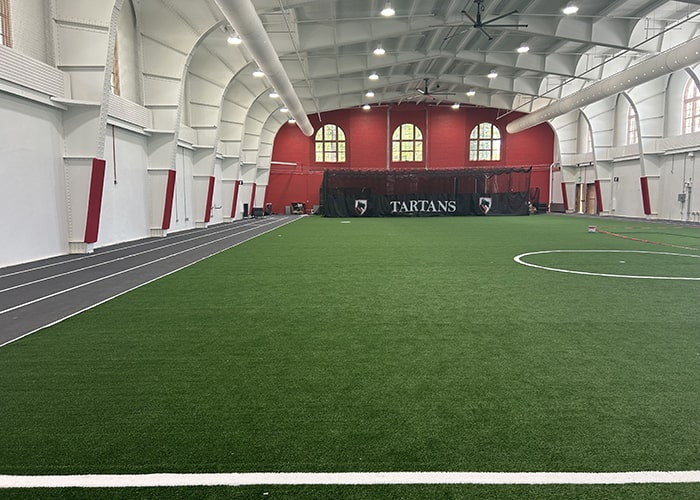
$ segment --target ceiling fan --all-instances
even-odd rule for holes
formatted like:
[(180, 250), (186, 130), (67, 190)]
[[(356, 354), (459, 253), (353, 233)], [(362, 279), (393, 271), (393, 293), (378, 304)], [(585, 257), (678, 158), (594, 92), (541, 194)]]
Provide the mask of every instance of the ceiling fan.
[[(518, 12), (518, 10), (513, 10), (505, 14), (493, 18), (486, 21), (482, 21), (481, 13), (485, 10), (484, 0), (474, 0), (474, 4), (476, 4), (476, 12), (475, 17), (468, 13), (466, 9), (462, 10), (462, 14), (468, 18), (472, 23), (471, 27), (480, 30), (480, 32), (490, 40), (494, 39), (483, 27), (496, 28), (511, 28), (528, 27), (528, 24), (493, 24), (493, 23)], [(464, 32), (465, 31), (446, 37), (446, 39)]]
[(416, 88), (416, 91), (421, 95), (425, 97), (456, 95), (452, 92), (440, 91), (440, 86), (438, 82), (435, 86), (435, 91), (430, 91), (429, 78), (423, 78), (423, 87)]

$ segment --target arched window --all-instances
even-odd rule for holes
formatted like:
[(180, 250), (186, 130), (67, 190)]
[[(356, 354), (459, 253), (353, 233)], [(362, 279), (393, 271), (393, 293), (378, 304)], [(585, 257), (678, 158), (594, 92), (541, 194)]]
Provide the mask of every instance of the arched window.
[(346, 143), (345, 134), (341, 128), (333, 124), (327, 124), (318, 130), (315, 136), (315, 162), (337, 163), (346, 161)]
[(627, 127), (626, 144), (629, 145), (637, 144), (638, 140), (637, 127), (637, 116), (633, 106), (629, 106), (627, 116)]
[(700, 132), (700, 107), (698, 104), (700, 100), (700, 94), (697, 86), (691, 78), (686, 85), (684, 93), (683, 108), (683, 133), (685, 134), (697, 132)]
[(404, 123), (396, 128), (392, 135), (392, 162), (423, 162), (423, 135), (420, 129), (412, 123)]
[(0, 0), (0, 44), (4, 45), (8, 47), (12, 47), (12, 42), (10, 26), (10, 21), (9, 0)]
[(485, 122), (478, 125), (472, 129), (470, 136), (469, 157), (470, 161), (496, 161), (500, 160), (501, 154), (501, 136), (500, 131), (495, 125)]

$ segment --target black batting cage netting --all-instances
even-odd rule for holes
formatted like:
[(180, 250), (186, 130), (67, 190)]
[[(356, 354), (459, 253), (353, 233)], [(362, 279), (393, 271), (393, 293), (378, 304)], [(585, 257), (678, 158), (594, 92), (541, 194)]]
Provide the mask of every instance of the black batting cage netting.
[(325, 170), (320, 194), (322, 214), (331, 217), (432, 216), (482, 215), (528, 215), (531, 167), (523, 168), (473, 168), (442, 170), (370, 170), (362, 171), (340, 170)]

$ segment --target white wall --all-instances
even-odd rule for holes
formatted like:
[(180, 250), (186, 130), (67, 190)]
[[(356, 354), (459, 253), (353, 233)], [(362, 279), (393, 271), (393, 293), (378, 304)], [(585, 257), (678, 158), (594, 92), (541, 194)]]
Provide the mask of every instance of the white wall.
[(611, 188), (611, 200), (604, 200), (604, 207), (609, 207), (611, 215), (626, 216), (632, 216), (643, 217), (643, 204), (641, 192), (641, 168), (639, 158), (626, 161), (618, 161), (613, 163), (612, 172), (612, 178), (618, 177), (617, 181), (612, 183)]
[(0, 194), (0, 267), (8, 265), (68, 253), (67, 221), (62, 154), (62, 122), (60, 110), (54, 109), (0, 92)]
[[(693, 193), (692, 187), (700, 185), (696, 180), (696, 174), (700, 176), (700, 155), (695, 153), (690, 154), (685, 152), (666, 155), (660, 158), (662, 162), (660, 167), (662, 174), (660, 180), (660, 187), (662, 195), (657, 202), (659, 213), (668, 214), (668, 218), (679, 220), (700, 221), (700, 216), (693, 217), (692, 213), (700, 211), (700, 189)], [(681, 192), (686, 194), (686, 202), (679, 201), (678, 196)], [(687, 183), (692, 183), (689, 191)]]
[(224, 214), (223, 210), (224, 202), (223, 204), (222, 160), (217, 159), (214, 166), (214, 172), (213, 174), (216, 180), (214, 187), (213, 197), (212, 201), (213, 209), (211, 216), (210, 224), (217, 224), (223, 222)]
[[(147, 171), (146, 136), (109, 125), (108, 129), (105, 152), (106, 167), (98, 243), (94, 246), (102, 246), (142, 238), (149, 236), (150, 216), (151, 205)], [(114, 142), (111, 138), (114, 131)]]
[(194, 198), (192, 193), (193, 177), (193, 150), (183, 147), (178, 147), (174, 167), (176, 171), (176, 181), (172, 211), (170, 231), (174, 232), (194, 227), (193, 207), (194, 203)]

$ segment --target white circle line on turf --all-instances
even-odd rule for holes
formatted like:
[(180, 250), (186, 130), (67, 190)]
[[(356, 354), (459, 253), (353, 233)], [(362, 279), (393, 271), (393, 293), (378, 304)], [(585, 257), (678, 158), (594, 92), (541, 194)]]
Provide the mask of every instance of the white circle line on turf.
[(381, 485), (404, 484), (514, 484), (530, 485), (565, 484), (630, 484), (653, 483), (700, 483), (700, 470), (683, 471), (588, 472), (357, 472), (311, 473), (290, 472), (286, 473), (199, 473), (189, 474), (169, 473), (147, 474), (55, 475), (34, 476), (0, 475), (0, 488), (66, 488), (70, 487), (89, 488), (162, 487), (189, 486), (236, 486), (259, 485)]
[(544, 250), (546, 251), (527, 252), (516, 256), (512, 259), (518, 263), (526, 266), (550, 271), (591, 276), (597, 276), (618, 278), (639, 279), (666, 280), (700, 281), (700, 277), (666, 276), (636, 275), (631, 275), (589, 272), (543, 266), (527, 262), (523, 259), (528, 256), (541, 254), (558, 253), (627, 253), (650, 254), (677, 256), (687, 257), (700, 258), (700, 255), (670, 252), (636, 251), (638, 250)]

